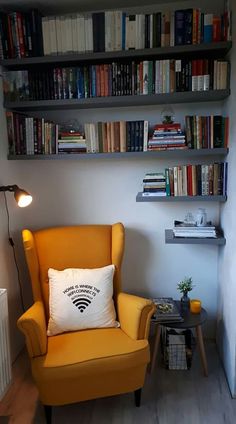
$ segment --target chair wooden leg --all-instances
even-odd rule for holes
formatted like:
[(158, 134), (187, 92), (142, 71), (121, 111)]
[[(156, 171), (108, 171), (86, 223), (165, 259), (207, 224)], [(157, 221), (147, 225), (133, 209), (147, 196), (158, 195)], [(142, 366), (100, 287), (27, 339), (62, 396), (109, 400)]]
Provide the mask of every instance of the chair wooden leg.
[(46, 424), (51, 424), (52, 422), (52, 406), (46, 405), (44, 405), (45, 416), (46, 420)]
[(139, 389), (134, 392), (135, 398), (135, 403), (136, 407), (140, 407), (141, 403), (141, 394), (142, 390), (141, 388)]

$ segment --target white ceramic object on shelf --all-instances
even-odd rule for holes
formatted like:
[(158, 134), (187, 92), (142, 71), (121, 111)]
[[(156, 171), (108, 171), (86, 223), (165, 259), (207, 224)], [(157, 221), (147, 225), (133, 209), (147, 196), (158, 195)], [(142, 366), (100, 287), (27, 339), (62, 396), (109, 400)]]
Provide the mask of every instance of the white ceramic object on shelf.
[(197, 226), (201, 226), (200, 227), (208, 225), (207, 224), (207, 216), (206, 212), (204, 208), (198, 208), (198, 210), (196, 218), (196, 222)]

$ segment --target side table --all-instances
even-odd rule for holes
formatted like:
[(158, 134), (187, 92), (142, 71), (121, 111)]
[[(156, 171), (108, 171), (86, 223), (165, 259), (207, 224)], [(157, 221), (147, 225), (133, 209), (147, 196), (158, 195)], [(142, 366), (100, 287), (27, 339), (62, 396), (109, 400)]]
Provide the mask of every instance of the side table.
[(185, 310), (181, 308), (181, 301), (175, 301), (180, 309), (180, 313), (184, 320), (183, 322), (160, 322), (155, 324), (156, 326), (154, 346), (153, 353), (151, 361), (151, 365), (150, 372), (152, 373), (155, 367), (156, 359), (159, 347), (160, 341), (161, 330), (161, 326), (164, 326), (175, 329), (181, 329), (185, 330), (188, 329), (195, 328), (196, 332), (197, 339), (197, 343), (199, 350), (204, 374), (207, 378), (208, 374), (208, 369), (206, 356), (205, 349), (202, 332), (202, 326), (207, 319), (207, 314), (206, 310), (202, 307), (200, 314), (195, 314), (191, 313), (190, 309)]

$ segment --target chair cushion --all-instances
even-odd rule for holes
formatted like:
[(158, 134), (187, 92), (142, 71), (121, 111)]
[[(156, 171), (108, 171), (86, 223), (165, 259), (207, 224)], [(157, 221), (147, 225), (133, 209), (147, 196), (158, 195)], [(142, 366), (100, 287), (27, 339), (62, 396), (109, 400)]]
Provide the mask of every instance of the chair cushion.
[(49, 305), (50, 315), (47, 334), (51, 336), (68, 331), (82, 330), (91, 328), (114, 327), (118, 327), (119, 323), (115, 320), (116, 316), (113, 299), (113, 277), (115, 268), (113, 264), (108, 266), (94, 269), (75, 269), (71, 268), (60, 271), (53, 269), (49, 269), (48, 273), (49, 277), (50, 292), (49, 297)]
[(96, 372), (101, 367), (107, 371), (114, 369), (124, 369), (124, 367), (131, 368), (141, 364), (149, 363), (149, 346), (147, 340), (134, 340), (129, 337), (119, 328), (108, 328), (106, 329), (94, 329), (75, 332), (65, 333), (48, 338), (48, 351), (44, 360), (44, 368), (61, 367), (71, 366), (77, 364), (81, 370), (81, 372), (92, 373)]

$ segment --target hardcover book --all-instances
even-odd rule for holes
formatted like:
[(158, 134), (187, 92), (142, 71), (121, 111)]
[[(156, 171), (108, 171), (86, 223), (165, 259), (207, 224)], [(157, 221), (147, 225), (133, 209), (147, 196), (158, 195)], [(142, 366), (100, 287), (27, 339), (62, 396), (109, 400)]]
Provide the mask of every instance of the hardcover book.
[(161, 297), (159, 298), (154, 298), (152, 299), (154, 303), (156, 306), (156, 310), (152, 317), (152, 321), (157, 322), (183, 322), (183, 319), (179, 311), (179, 309), (176, 302), (170, 297)]

